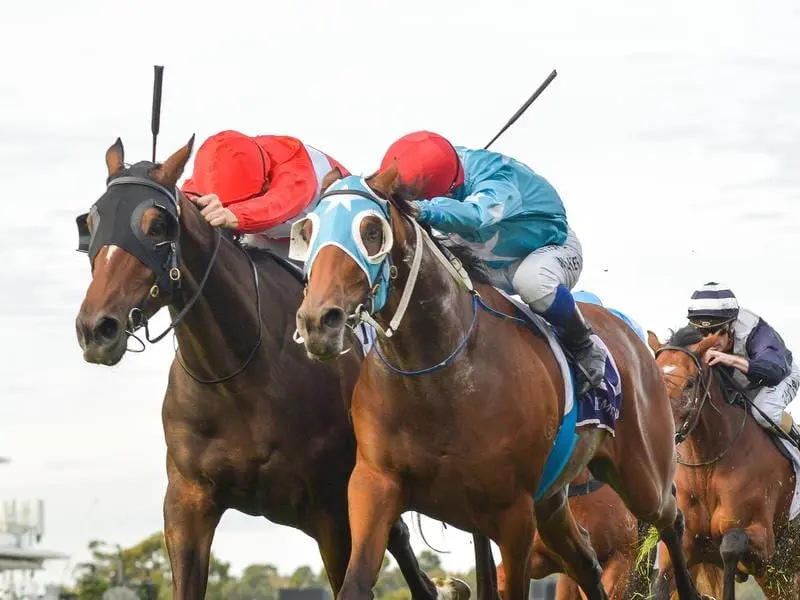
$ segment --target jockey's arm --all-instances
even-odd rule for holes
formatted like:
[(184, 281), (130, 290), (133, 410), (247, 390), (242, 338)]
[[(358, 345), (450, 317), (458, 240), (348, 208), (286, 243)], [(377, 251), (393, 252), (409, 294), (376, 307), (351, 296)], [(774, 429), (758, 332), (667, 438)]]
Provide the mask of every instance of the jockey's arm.
[(291, 160), (279, 165), (274, 169), (268, 191), (263, 195), (233, 204), (228, 207), (238, 219), (237, 231), (244, 233), (258, 233), (279, 225), (297, 216), (305, 207), (304, 202), (311, 200), (316, 190), (316, 183), (296, 174), (307, 172), (302, 168), (298, 168), (294, 161), (302, 161), (302, 157), (296, 157)]
[(761, 320), (749, 338), (746, 345), (749, 367), (745, 372), (750, 382), (757, 386), (775, 386), (788, 376), (791, 370), (791, 361), (790, 354), (782, 340), (771, 327)]
[(521, 192), (508, 174), (500, 172), (495, 174), (492, 178), (481, 181), (474, 185), (472, 192), (462, 201), (448, 197), (440, 197), (416, 202), (420, 211), (419, 220), (444, 233), (468, 234), (511, 217), (521, 212), (522, 206)]

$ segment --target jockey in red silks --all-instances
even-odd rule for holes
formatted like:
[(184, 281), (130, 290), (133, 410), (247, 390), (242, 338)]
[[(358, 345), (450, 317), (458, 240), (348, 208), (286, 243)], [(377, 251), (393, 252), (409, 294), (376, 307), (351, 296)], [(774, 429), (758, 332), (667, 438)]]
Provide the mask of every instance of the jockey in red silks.
[(288, 246), (290, 222), (313, 209), (319, 198), (322, 181), (326, 174), (337, 167), (347, 176), (347, 170), (333, 158), (293, 137), (273, 135), (248, 136), (234, 130), (225, 130), (206, 139), (197, 151), (191, 176), (184, 182), (182, 189), (201, 209), (202, 215), (211, 226), (229, 228), (240, 234), (259, 234), (245, 236), (244, 242), (259, 246), (258, 237), (265, 237), (281, 246)]

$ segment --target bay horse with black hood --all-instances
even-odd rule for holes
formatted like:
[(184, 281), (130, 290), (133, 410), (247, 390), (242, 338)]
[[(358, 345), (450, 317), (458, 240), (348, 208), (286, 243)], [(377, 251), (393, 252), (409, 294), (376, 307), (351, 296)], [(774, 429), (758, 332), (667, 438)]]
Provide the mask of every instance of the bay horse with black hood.
[[(599, 564), (586, 535), (575, 523), (566, 500), (566, 486), (587, 464), (594, 475), (613, 486), (635, 517), (656, 526), (672, 557), (681, 600), (700, 599), (686, 568), (681, 543), (683, 523), (674, 494), (674, 432), (669, 401), (656, 364), (647, 347), (627, 324), (601, 307), (584, 305), (581, 309), (616, 361), (624, 404), (613, 435), (598, 427), (560, 427), (566, 404), (566, 382), (552, 345), (522, 321), (513, 303), (489, 285), (475, 258), (453, 246), (451, 251), (417, 223), (412, 203), (415, 193), (400, 184), (395, 165), (369, 178), (346, 176), (328, 187), (316, 209), (293, 225), (292, 256), (304, 260), (308, 280), (305, 297), (297, 314), (298, 332), (311, 358), (333, 361), (346, 349), (348, 328), (363, 320), (374, 324), (380, 336), (363, 364), (350, 407), (357, 441), (357, 461), (348, 487), (352, 553), (339, 599), (370, 599), (392, 525), (404, 510), (414, 510), (498, 542), (506, 575), (505, 600), (527, 599), (530, 554), (535, 532), (563, 560), (567, 573), (578, 582), (589, 600), (606, 600)], [(563, 430), (576, 442), (556, 480), (540, 491), (549, 453)]]
[[(346, 486), (355, 462), (355, 441), (348, 415), (351, 394), (363, 357), (358, 350), (343, 357), (335, 366), (312, 363), (292, 340), (294, 313), (302, 298), (303, 284), (297, 267), (272, 253), (243, 248), (218, 228), (209, 227), (194, 204), (175, 186), (192, 154), (193, 139), (160, 165), (144, 161), (126, 167), (122, 142), (118, 139), (106, 152), (107, 188), (88, 213), (78, 217), (81, 249), (88, 252), (93, 276), (76, 320), (77, 337), (87, 362), (111, 366), (120, 362), (136, 329), (143, 326), (148, 340), (157, 341), (173, 328), (180, 347), (171, 366), (162, 409), (168, 482), (164, 504), (164, 521), (175, 599), (199, 599), (205, 596), (212, 539), (222, 514), (230, 508), (302, 530), (317, 542), (333, 591), (341, 589), (350, 552)], [(395, 519), (387, 542), (416, 600), (436, 600), (438, 590), (420, 569), (410, 546), (408, 529), (401, 519)], [(151, 340), (146, 320), (166, 305), (173, 320), (168, 330)], [(449, 580), (438, 596), (470, 595), (464, 582)]]

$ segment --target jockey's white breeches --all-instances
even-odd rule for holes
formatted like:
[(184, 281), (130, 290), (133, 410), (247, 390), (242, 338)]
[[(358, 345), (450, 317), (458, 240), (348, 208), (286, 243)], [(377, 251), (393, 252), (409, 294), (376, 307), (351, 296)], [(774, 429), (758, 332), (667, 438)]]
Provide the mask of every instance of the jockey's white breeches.
[(494, 285), (509, 293), (516, 294), (537, 313), (543, 313), (552, 305), (558, 285), (563, 285), (572, 291), (580, 276), (583, 266), (582, 245), (570, 227), (564, 245), (551, 245), (540, 248), (518, 261), (509, 264), (501, 269), (492, 270), (490, 274)]

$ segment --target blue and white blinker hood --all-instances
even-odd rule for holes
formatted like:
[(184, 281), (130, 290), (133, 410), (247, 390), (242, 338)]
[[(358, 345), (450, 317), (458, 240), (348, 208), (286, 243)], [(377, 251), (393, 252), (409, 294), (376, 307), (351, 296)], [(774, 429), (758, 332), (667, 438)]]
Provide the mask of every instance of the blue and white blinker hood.
[[(389, 294), (391, 266), (389, 257), (393, 244), (393, 239), (388, 202), (377, 196), (366, 183), (363, 177), (351, 175), (336, 181), (325, 191), (314, 210), (292, 224), (290, 238), (289, 258), (303, 262), (306, 279), (310, 278), (313, 264), (321, 249), (327, 246), (335, 246), (347, 254), (365, 273), (369, 283), (371, 305), (369, 312), (376, 313), (384, 307)], [(383, 242), (377, 253), (370, 255), (361, 238), (360, 227), (364, 219), (370, 216), (378, 217), (383, 229)], [(308, 243), (303, 239), (301, 232), (308, 221), (312, 227)]]

